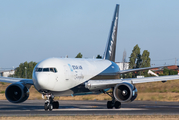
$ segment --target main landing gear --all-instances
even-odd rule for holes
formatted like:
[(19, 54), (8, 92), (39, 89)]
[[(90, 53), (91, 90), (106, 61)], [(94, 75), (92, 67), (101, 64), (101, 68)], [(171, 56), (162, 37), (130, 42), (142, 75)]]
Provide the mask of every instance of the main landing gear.
[[(116, 110), (117, 109), (121, 108), (121, 102), (115, 100), (113, 93), (114, 92), (107, 93), (109, 92), (104, 92), (104, 93), (109, 95), (112, 99), (112, 101), (107, 101), (107, 108), (109, 109), (113, 109), (113, 106)], [(110, 95), (110, 93), (111, 93), (111, 94)]]
[(58, 109), (59, 107), (59, 102), (57, 101), (52, 100), (54, 99), (54, 96), (52, 95), (46, 95), (47, 100), (45, 102), (44, 107), (45, 111), (49, 111), (47, 110), (52, 111), (54, 109)]
[(107, 107), (108, 109), (112, 109), (114, 107), (116, 109), (122, 108), (121, 107), (121, 103), (119, 101), (115, 101), (111, 100), (113, 101), (108, 101), (107, 103)]

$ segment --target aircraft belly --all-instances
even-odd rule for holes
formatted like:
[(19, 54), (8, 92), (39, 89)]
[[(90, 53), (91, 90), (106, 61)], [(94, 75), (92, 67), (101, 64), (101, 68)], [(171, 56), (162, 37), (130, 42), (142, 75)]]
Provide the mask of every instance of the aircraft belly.
[(50, 91), (50, 93), (51, 93), (55, 96), (74, 96), (81, 95), (94, 94), (98, 94), (102, 93), (102, 92), (98, 90), (94, 91), (91, 91), (88, 89), (84, 87), (86, 86), (82, 85), (78, 85), (80, 86), (77, 86), (69, 90), (63, 91)]

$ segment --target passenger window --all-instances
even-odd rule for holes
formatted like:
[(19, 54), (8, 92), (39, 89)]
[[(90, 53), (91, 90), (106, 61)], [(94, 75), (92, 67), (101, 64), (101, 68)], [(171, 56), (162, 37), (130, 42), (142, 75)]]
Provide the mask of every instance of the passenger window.
[(43, 68), (43, 72), (49, 72), (49, 68)]

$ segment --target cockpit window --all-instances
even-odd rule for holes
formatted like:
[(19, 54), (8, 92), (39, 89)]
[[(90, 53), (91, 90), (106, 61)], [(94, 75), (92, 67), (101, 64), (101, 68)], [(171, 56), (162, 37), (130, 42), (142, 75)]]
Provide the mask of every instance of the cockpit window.
[(49, 68), (43, 68), (43, 72), (49, 72)]
[(35, 72), (36, 71), (37, 72), (41, 72), (42, 70), (42, 68), (36, 68)]
[(56, 68), (50, 68), (50, 72), (55, 72), (56, 73), (57, 72)]
[(38, 72), (52, 72), (56, 73), (57, 71), (57, 69), (55, 68), (36, 68), (35, 71)]
[(50, 68), (50, 72), (54, 72), (54, 69), (52, 68)]
[(57, 71), (57, 69), (55, 67), (54, 70), (55, 74)]

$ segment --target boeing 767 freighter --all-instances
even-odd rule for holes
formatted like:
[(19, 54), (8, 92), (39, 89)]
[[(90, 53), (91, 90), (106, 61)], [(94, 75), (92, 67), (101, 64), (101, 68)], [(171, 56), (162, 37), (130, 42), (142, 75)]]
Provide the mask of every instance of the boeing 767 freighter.
[[(130, 102), (134, 100), (137, 96), (137, 90), (135, 84), (148, 82), (163, 81), (179, 79), (179, 75), (167, 76), (157, 77), (139, 78), (120, 79), (120, 74), (130, 72), (144, 70), (153, 68), (154, 67), (145, 68), (124, 70), (120, 70), (118, 66), (115, 62), (115, 57), (117, 34), (119, 7), (118, 3), (116, 6), (112, 23), (105, 51), (104, 52), (103, 59), (93, 59), (71, 58), (50, 58), (43, 60), (36, 65), (33, 71), (32, 79), (16, 78), (4, 77), (0, 77), (0, 82), (8, 82), (12, 84), (7, 87), (5, 93), (7, 100), (13, 103), (19, 103), (23, 102), (27, 100), (29, 96), (29, 89), (33, 84), (36, 89), (39, 92), (45, 97), (47, 98), (44, 105), (44, 109), (50, 111), (55, 108), (59, 108), (59, 104), (58, 101), (54, 101), (54, 96), (71, 96), (84, 95), (95, 94), (106, 93), (113, 99), (107, 102), (107, 108), (116, 108), (116, 109), (121, 107), (121, 103), (126, 102)], [(112, 91), (110, 95), (107, 91), (111, 88)]]

